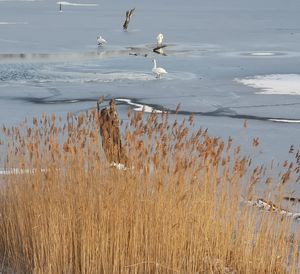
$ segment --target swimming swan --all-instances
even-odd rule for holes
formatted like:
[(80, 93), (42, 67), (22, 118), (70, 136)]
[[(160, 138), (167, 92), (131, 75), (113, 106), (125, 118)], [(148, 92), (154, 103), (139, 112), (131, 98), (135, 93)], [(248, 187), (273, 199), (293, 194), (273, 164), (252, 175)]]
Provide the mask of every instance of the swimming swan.
[(160, 67), (157, 67), (157, 64), (155, 59), (153, 59), (154, 66), (152, 70), (153, 73), (155, 74), (156, 78), (161, 78), (161, 75), (166, 74), (167, 74), (167, 71), (164, 69)]

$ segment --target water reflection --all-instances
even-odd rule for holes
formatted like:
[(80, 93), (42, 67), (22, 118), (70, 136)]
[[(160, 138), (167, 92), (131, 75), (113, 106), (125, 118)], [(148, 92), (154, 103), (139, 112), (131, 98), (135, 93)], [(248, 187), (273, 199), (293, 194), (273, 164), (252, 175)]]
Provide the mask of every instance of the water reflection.
[(169, 55), (176, 56), (195, 57), (199, 57), (210, 54), (219, 52), (218, 47), (215, 45), (200, 44), (196, 45), (186, 44), (171, 44), (165, 45), (161, 48), (157, 48), (155, 44), (143, 44), (143, 45), (121, 48), (115, 48), (108, 49), (98, 48), (93, 51), (83, 52), (67, 52), (45, 53), (36, 53), (32, 52), (24, 53), (0, 53), (0, 62), (4, 63), (21, 62), (52, 62), (76, 60), (93, 59), (103, 59), (119, 57), (123, 57), (131, 55), (146, 57), (150, 57), (159, 54), (165, 56)]

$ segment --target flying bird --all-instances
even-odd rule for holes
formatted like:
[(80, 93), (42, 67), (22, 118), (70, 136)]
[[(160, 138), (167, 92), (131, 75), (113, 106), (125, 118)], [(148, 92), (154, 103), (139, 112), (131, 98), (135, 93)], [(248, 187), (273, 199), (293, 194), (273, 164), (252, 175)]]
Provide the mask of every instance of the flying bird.
[(131, 9), (126, 11), (126, 17), (125, 21), (123, 25), (123, 29), (126, 30), (127, 30), (129, 24), (134, 11), (135, 11), (135, 8)]
[(166, 74), (167, 74), (167, 72), (164, 68), (158, 67), (157, 66), (156, 60), (154, 58), (153, 60), (154, 66), (152, 70), (153, 73), (155, 74), (156, 78), (160, 79), (161, 77), (161, 75)]
[(97, 36), (97, 44), (98, 46), (102, 46), (104, 44), (108, 42), (103, 38), (101, 37), (103, 36)]

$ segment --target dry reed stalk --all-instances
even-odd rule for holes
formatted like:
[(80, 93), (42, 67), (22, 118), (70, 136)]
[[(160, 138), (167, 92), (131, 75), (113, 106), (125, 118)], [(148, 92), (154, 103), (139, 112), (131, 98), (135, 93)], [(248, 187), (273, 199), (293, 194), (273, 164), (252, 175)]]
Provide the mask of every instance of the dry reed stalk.
[[(299, 273), (299, 238), (296, 234), (290, 242), (292, 221), (241, 204), (245, 180), (251, 187), (251, 192), (260, 183), (259, 179), (262, 169), (250, 170), (251, 159), (242, 156), (239, 148), (234, 148), (231, 138), (226, 145), (221, 139), (209, 136), (207, 131), (189, 132), (185, 121), (169, 124), (167, 114), (157, 115), (153, 113), (144, 118), (142, 113), (129, 114), (130, 122), (125, 131), (124, 154), (129, 155), (133, 168), (123, 171), (111, 169), (101, 153), (99, 141), (99, 131), (102, 126), (96, 110), (76, 117), (70, 114), (65, 124), (54, 116), (34, 119), (33, 125), (4, 130), (8, 152), (6, 166), (21, 168), (36, 168), (37, 172), (23, 175), (13, 174), (1, 177), (0, 202), (0, 271), (10, 273)], [(115, 155), (114, 148), (107, 147), (107, 155)], [(39, 171), (47, 166), (46, 172)]]

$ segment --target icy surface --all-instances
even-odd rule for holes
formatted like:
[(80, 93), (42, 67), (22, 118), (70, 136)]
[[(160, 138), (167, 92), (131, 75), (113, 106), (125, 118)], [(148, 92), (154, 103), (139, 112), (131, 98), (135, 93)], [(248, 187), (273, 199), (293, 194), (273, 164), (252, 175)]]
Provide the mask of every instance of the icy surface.
[[(300, 52), (299, 1), (265, 0), (242, 1), (234, 0), (192, 0), (188, 1), (170, 0), (139, 1), (135, 0), (93, 1), (84, 0), (64, 1), (60, 13), (58, 2), (53, 0), (0, 0), (0, 124), (16, 125), (28, 117), (39, 116), (42, 112), (64, 115), (70, 111), (78, 113), (95, 107), (99, 96), (105, 96), (105, 105), (109, 99), (116, 98), (121, 117), (125, 119), (128, 109), (160, 112), (168, 110), (172, 119), (185, 117), (191, 113), (196, 113), (196, 126), (207, 128), (211, 134), (226, 138), (231, 135), (246, 153), (253, 153), (251, 146), (253, 137), (260, 137), (261, 146), (252, 157), (259, 163), (290, 159), (289, 148), (293, 144), (296, 150), (300, 148), (300, 111), (299, 76)], [(169, 73), (161, 79), (156, 79), (151, 71), (154, 57)], [(161, 56), (152, 51), (156, 44), (156, 36), (163, 32), (165, 47)], [(127, 32), (122, 29), (127, 9), (136, 8)], [(109, 43), (98, 49), (96, 41), (100, 33)], [(182, 106), (177, 116), (174, 111), (179, 102)], [(248, 126), (243, 128), (245, 119)]]

